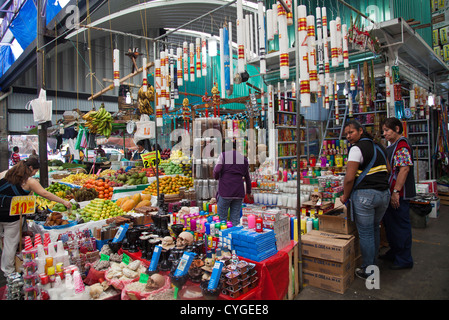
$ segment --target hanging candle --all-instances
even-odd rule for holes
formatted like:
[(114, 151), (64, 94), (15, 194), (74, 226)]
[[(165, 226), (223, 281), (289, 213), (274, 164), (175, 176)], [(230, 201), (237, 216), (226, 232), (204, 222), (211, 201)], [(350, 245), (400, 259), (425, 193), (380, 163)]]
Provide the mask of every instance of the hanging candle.
[(260, 72), (261, 76), (266, 74), (266, 65), (265, 52), (266, 54), (265, 47), (265, 29), (263, 5), (263, 1), (258, 1), (258, 19), (259, 41), (259, 45), (260, 67)]
[(244, 34), (244, 24), (243, 13), (242, 0), (237, 0), (237, 34), (238, 56), (238, 73), (243, 73), (245, 70), (246, 62), (245, 55)]
[(274, 86), (270, 85), (268, 87), (268, 108), (271, 109), (273, 108), (273, 87)]
[(349, 61), (348, 42), (348, 35), (347, 26), (348, 25), (344, 24), (342, 26), (342, 51), (343, 58), (344, 68), (349, 68)]
[[(223, 60), (224, 76), (224, 89), (223, 91), (225, 90), (230, 93), (231, 88), (230, 79), (231, 75), (230, 73), (230, 69), (229, 65), (230, 65), (229, 44), (229, 31), (226, 25), (225, 25), (222, 30), (223, 44), (223, 52), (222, 56)], [(222, 93), (222, 98), (226, 97), (225, 96), (224, 93)]]
[(214, 108), (214, 117), (219, 117), (220, 115), (220, 93), (216, 84), (217, 83), (214, 83), (214, 87), (212, 88), (211, 92), (213, 96), (212, 100)]
[(143, 70), (142, 72), (143, 76), (142, 84), (143, 92), (146, 92), (148, 88), (147, 73), (147, 69), (146, 67), (147, 63), (147, 59), (148, 58), (144, 57), (142, 58)]
[(289, 26), (293, 25), (293, 19), (292, 4), (292, 0), (285, 0), (284, 4), (285, 3), (288, 9), (287, 16), (287, 25)]
[(310, 92), (318, 92), (318, 78), (317, 67), (316, 50), (315, 27), (315, 18), (312, 14), (307, 17), (307, 34), (308, 56), (308, 66), (310, 82)]
[(327, 19), (327, 12), (326, 7), (322, 7), (322, 24), (323, 44), (324, 60), (325, 74), (325, 78), (328, 82), (330, 78), (330, 73), (329, 54), (328, 35), (328, 31), (327, 24), (328, 26)]
[(120, 85), (120, 70), (119, 72), (120, 66), (120, 55), (119, 57), (120, 52), (118, 49), (114, 49), (113, 52), (113, 82), (115, 87), (119, 87)]
[[(316, 11), (316, 33), (317, 37), (316, 48), (317, 52), (318, 70), (318, 85), (321, 87), (324, 83), (324, 57), (323, 40), (323, 36), (321, 14), (321, 8), (317, 6)], [(321, 92), (321, 88), (319, 91)]]
[(301, 107), (310, 107), (311, 104), (310, 99), (310, 84), (308, 56), (307, 34), (307, 16), (306, 18), (307, 11), (305, 5), (301, 5), (297, 7), (298, 17), (298, 42), (300, 45), (299, 51), (300, 53), (299, 59), (300, 65), (299, 71), (300, 69), (300, 99)]
[(195, 82), (195, 47), (194, 43), (189, 43), (189, 51), (190, 65), (190, 80), (191, 82)]
[(156, 124), (159, 128), (163, 125), (162, 116), (162, 111), (161, 100), (162, 92), (161, 88), (162, 84), (161, 67), (161, 61), (162, 60), (159, 59), (155, 60), (155, 77), (156, 97), (155, 101), (156, 105)]
[(202, 74), (201, 55), (201, 40), (200, 38), (196, 38), (195, 41), (196, 63), (196, 76), (197, 78), (201, 78)]
[(351, 69), (350, 72), (350, 90), (352, 91), (356, 90), (355, 74), (355, 70), (353, 69)]
[(279, 111), (282, 111), (282, 107), (283, 103), (282, 104), (281, 89), (281, 84), (282, 83), (278, 82), (277, 93), (278, 103), (278, 107)]
[(263, 87), (261, 89), (261, 96), (260, 94), (261, 100), (261, 111), (262, 123), (264, 122), (265, 112), (265, 99)]
[(284, 80), (284, 107), (285, 111), (288, 111), (288, 98), (287, 100), (288, 94), (288, 89), (287, 80)]
[(202, 76), (206, 76), (207, 74), (207, 46), (206, 37), (203, 36), (201, 39), (201, 64)]
[(294, 82), (292, 82), (291, 86), (292, 94), (292, 98), (295, 99), (296, 99), (296, 83)]
[[(282, 5), (278, 3), (278, 13), (279, 35), (280, 69), (280, 79), (289, 79), (289, 69), (288, 38), (287, 19), (286, 12)], [(306, 32), (306, 20), (304, 16), (304, 21), (303, 23), (304, 29)], [(307, 34), (307, 32), (304, 33)]]
[(174, 87), (175, 81), (175, 67), (174, 50), (172, 49), (170, 49), (169, 61), (170, 67), (170, 109), (172, 109), (174, 108), (175, 100), (175, 85)]
[(331, 20), (330, 23), (330, 29), (331, 55), (332, 67), (338, 67), (339, 63), (338, 62), (338, 56), (337, 37), (337, 33), (336, 22), (335, 20)]
[(341, 18), (337, 16), (335, 20), (336, 22), (336, 33), (337, 41), (338, 59), (338, 63), (342, 63), (343, 61), (343, 51), (342, 42), (343, 44), (342, 29)]
[(396, 118), (401, 119), (405, 118), (404, 109), (404, 104), (402, 99), (402, 95), (401, 93), (402, 87), (400, 82), (399, 67), (395, 65), (396, 66), (392, 66), (392, 74), (394, 90), (394, 102), (395, 114)]
[(250, 38), (251, 34), (250, 33), (250, 15), (248, 14), (246, 14), (244, 20), (244, 28), (245, 50), (245, 58), (247, 61), (251, 59), (251, 50), (252, 50)]
[(415, 94), (415, 90), (417, 85), (415, 84), (413, 84), (413, 86), (411, 90), (410, 91), (410, 100), (409, 102), (410, 110), (412, 113), (413, 115), (416, 111), (416, 105)]
[(228, 95), (232, 95), (234, 82), (233, 71), (233, 52), (232, 33), (232, 23), (230, 22), (228, 23), (228, 27), (229, 33), (228, 31), (229, 37), (228, 45), (229, 49), (229, 64), (230, 84), (230, 89), (228, 93)]
[(337, 86), (338, 88), (337, 79), (337, 74), (334, 74), (334, 100), (335, 112), (335, 116), (336, 124), (338, 125), (340, 124), (339, 117), (339, 106), (338, 95), (338, 91)]
[(334, 99), (334, 87), (333, 80), (330, 80), (328, 84), (329, 96), (329, 101), (333, 101)]
[(266, 12), (267, 29), (266, 32), (267, 36), (267, 40), (270, 41), (274, 40), (274, 36), (273, 17), (273, 10), (271, 9), (267, 9)]
[(177, 50), (177, 82), (178, 86), (182, 86), (183, 84), (183, 76), (182, 57), (182, 48), (178, 47)]
[(167, 105), (166, 96), (166, 76), (165, 71), (166, 73), (165, 62), (165, 51), (161, 51), (160, 53), (161, 69), (161, 101), (160, 99), (161, 106), (165, 106)]
[(325, 109), (329, 109), (329, 87), (328, 82), (325, 81), (324, 90), (324, 105)]
[(273, 26), (273, 32), (275, 36), (279, 34), (278, 21), (278, 6), (276, 2), (274, 2), (272, 6)]
[(189, 71), (188, 52), (188, 44), (187, 42), (183, 42), (183, 67), (184, 81), (188, 81), (189, 79)]

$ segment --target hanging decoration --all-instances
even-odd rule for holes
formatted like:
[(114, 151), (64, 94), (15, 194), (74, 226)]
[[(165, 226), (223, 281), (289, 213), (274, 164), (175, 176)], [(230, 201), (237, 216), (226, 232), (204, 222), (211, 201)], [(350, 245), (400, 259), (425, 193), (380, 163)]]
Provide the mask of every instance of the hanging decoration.
[(207, 76), (207, 46), (206, 37), (203, 36), (201, 39), (201, 65), (202, 75), (203, 77)]
[(267, 28), (266, 33), (268, 42), (274, 40), (274, 36), (273, 17), (273, 9), (267, 9), (266, 12), (266, 19), (267, 23), (266, 24)]
[(206, 92), (205, 91), (204, 96), (201, 97), (201, 101), (205, 104), (206, 116), (206, 118), (209, 118), (209, 110), (210, 106), (209, 104), (211, 100), (211, 99), (207, 94), (207, 89)]
[(148, 88), (147, 73), (147, 69), (146, 67), (147, 63), (147, 59), (148, 58), (144, 57), (142, 58), (143, 68), (142, 76), (143, 76), (142, 82), (142, 86), (143, 92), (146, 92)]
[(337, 38), (337, 34), (336, 21), (331, 19), (330, 24), (330, 35), (331, 51), (331, 55), (332, 67), (338, 67), (339, 63), (338, 62), (338, 55)]
[(243, 11), (242, 0), (237, 0), (237, 34), (238, 56), (238, 73), (240, 74), (244, 72), (245, 70), (246, 65), (245, 48), (244, 41), (245, 37), (244, 30), (244, 26)]
[(161, 80), (162, 82), (161, 67), (161, 60), (156, 58), (155, 63), (155, 75), (156, 97), (155, 101), (156, 107), (156, 124), (159, 128), (163, 125), (161, 101), (162, 91), (161, 86), (162, 88)]
[(348, 74), (346, 70), (344, 73), (344, 79), (345, 85), (344, 89), (345, 97), (345, 108), (349, 109), (348, 110), (348, 116), (351, 117), (353, 116), (353, 112), (352, 105), (351, 100), (352, 102), (352, 94), (350, 90), (349, 89), (348, 78)]
[(202, 74), (202, 67), (201, 44), (201, 40), (200, 38), (196, 38), (195, 46), (196, 54), (196, 76), (197, 78), (201, 78)]
[(349, 61), (348, 42), (348, 35), (347, 26), (348, 25), (344, 24), (342, 26), (342, 35), (343, 39), (342, 46), (342, 51), (343, 58), (344, 68), (349, 68)]
[(356, 90), (355, 75), (355, 71), (356, 70), (352, 69), (350, 71), (350, 90), (352, 91)]
[(339, 109), (338, 92), (337, 75), (338, 74), (334, 73), (334, 99), (335, 113), (335, 117), (336, 125), (338, 125), (340, 124), (339, 117)]
[(324, 88), (324, 105), (325, 109), (329, 110), (329, 82), (325, 81)]
[(212, 100), (214, 108), (214, 117), (219, 117), (220, 115), (220, 95), (219, 97), (220, 92), (218, 89), (217, 85), (215, 82), (214, 85), (211, 91), (211, 92), (213, 95)]
[(316, 11), (316, 24), (317, 46), (317, 55), (318, 65), (317, 67), (318, 71), (319, 89), (319, 93), (321, 93), (321, 88), (324, 84), (324, 76), (325, 72), (324, 65), (324, 57), (323, 40), (322, 25), (321, 12), (321, 8), (317, 6)]
[(177, 89), (175, 86), (175, 79), (176, 81), (175, 74), (175, 62), (174, 49), (170, 49), (169, 61), (170, 69), (170, 76), (169, 80), (170, 86), (170, 110), (173, 110), (175, 105), (175, 98), (179, 98), (177, 96)]
[(412, 89), (410, 91), (410, 97), (409, 104), (410, 110), (412, 114), (415, 114), (416, 110), (416, 104), (415, 93), (417, 86), (416, 84), (413, 84)]
[(330, 75), (329, 54), (328, 36), (327, 19), (327, 12), (326, 7), (322, 7), (322, 24), (323, 44), (324, 59), (325, 77), (325, 82), (329, 82), (330, 80)]
[(338, 55), (338, 62), (339, 64), (343, 62), (343, 50), (342, 43), (343, 45), (342, 29), (341, 18), (338, 16), (337, 15), (335, 22), (336, 20), (336, 31)]
[[(224, 88), (226, 92), (226, 93), (229, 97), (232, 93), (231, 81), (232, 75), (230, 68), (230, 61), (231, 55), (230, 57), (231, 50), (230, 52), (229, 34), (230, 36), (229, 30), (227, 24), (225, 24), (223, 28), (223, 44), (224, 76), (224, 84), (225, 84)], [(224, 97), (224, 95), (221, 96)]]
[(400, 81), (399, 66), (395, 65), (396, 66), (392, 66), (392, 74), (394, 90), (394, 104), (395, 114), (396, 118), (400, 119), (404, 119), (404, 106), (402, 98), (402, 92), (401, 94), (402, 87)]
[(189, 79), (189, 71), (188, 52), (188, 44), (185, 40), (185, 42), (183, 42), (183, 65), (184, 81), (188, 81)]
[(385, 67), (385, 86), (386, 104), (389, 105), (390, 105), (391, 101), (391, 93), (390, 88), (391, 84), (390, 79), (391, 81), (390, 74), (390, 68), (387, 64)]
[(183, 77), (182, 54), (182, 48), (178, 47), (177, 50), (177, 83), (178, 87), (183, 85)]
[(120, 52), (118, 49), (114, 49), (113, 52), (113, 82), (115, 87), (119, 87), (120, 85), (120, 55), (119, 57)]
[(298, 42), (300, 46), (299, 49), (300, 54), (299, 58), (300, 68), (300, 99), (301, 107), (310, 107), (311, 104), (310, 99), (310, 86), (309, 67), (308, 56), (309, 52), (309, 48), (307, 42), (307, 16), (306, 18), (307, 11), (305, 5), (301, 5), (297, 7), (298, 17)]
[(307, 17), (307, 34), (308, 56), (308, 67), (310, 83), (310, 92), (314, 92), (314, 93), (318, 92), (319, 88), (318, 83), (317, 62), (316, 55), (317, 50), (316, 49), (316, 45), (315, 18), (312, 14)]
[(161, 106), (162, 108), (167, 106), (166, 91), (166, 74), (165, 61), (166, 63), (165, 56), (165, 51), (161, 51), (160, 53), (160, 57), (161, 67), (160, 66), (161, 74)]
[(266, 65), (265, 52), (266, 54), (265, 45), (265, 31), (264, 14), (264, 10), (263, 1), (258, 1), (258, 23), (259, 45), (260, 67), (260, 74), (265, 76), (266, 72)]
[(187, 97), (186, 96), (183, 100), (182, 105), (182, 111), (184, 123), (184, 131), (185, 129), (188, 133), (190, 130), (190, 115), (191, 111), (189, 107), (189, 101)]
[(195, 47), (193, 43), (189, 43), (189, 47), (190, 69), (190, 82), (195, 82)]
[[(279, 54), (280, 64), (280, 79), (284, 80), (289, 78), (289, 60), (288, 47), (289, 49), (288, 40), (287, 17), (286, 12), (284, 8), (281, 4), (278, 4), (278, 13), (279, 35), (279, 48), (280, 56)], [(305, 32), (304, 40), (307, 34), (306, 26), (306, 19), (305, 15), (302, 22), (301, 20), (301, 26), (302, 27), (298, 26), (298, 30), (303, 27)]]
[(348, 31), (348, 39), (349, 43), (351, 43), (353, 48), (364, 52), (367, 49), (376, 54), (380, 54), (382, 50), (378, 38), (372, 35), (366, 31), (362, 31), (360, 26), (357, 26), (360, 17), (358, 14), (354, 23), (351, 18), (351, 23), (350, 27)]

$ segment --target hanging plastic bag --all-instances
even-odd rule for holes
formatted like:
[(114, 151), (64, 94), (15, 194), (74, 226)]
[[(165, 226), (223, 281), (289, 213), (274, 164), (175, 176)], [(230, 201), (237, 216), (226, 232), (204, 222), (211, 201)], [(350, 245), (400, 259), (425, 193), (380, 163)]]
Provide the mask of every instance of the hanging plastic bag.
[(156, 138), (155, 137), (155, 122), (150, 120), (148, 115), (141, 115), (140, 121), (135, 123), (137, 128), (133, 138), (134, 142), (135, 143), (136, 143), (141, 140), (150, 139)]
[(26, 108), (28, 110), (32, 109), (33, 111), (34, 121), (40, 123), (44, 123), (52, 120), (52, 101), (47, 101), (46, 96), (46, 90), (42, 89), (41, 88), (38, 98), (30, 101), (27, 103)]

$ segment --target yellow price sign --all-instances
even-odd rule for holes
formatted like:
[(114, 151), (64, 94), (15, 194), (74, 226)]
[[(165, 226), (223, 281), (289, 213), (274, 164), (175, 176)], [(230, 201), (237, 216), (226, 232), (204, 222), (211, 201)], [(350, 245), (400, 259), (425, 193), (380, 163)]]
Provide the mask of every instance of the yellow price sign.
[(160, 152), (158, 151), (154, 151), (143, 154), (141, 154), (141, 157), (143, 162), (144, 168), (148, 168), (156, 166), (156, 163), (159, 164), (161, 160)]
[(17, 196), (13, 197), (11, 202), (10, 209), (10, 216), (13, 216), (18, 215), (21, 213), (25, 215), (30, 214), (35, 214), (36, 198), (33, 194), (33, 196)]

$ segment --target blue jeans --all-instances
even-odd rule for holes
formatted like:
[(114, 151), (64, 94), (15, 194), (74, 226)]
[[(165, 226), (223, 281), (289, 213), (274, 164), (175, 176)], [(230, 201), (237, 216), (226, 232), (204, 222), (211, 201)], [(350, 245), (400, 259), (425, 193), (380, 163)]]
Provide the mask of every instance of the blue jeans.
[(371, 189), (358, 189), (353, 192), (351, 199), (353, 203), (354, 217), (356, 225), (358, 230), (360, 242), (360, 246), (362, 257), (362, 268), (365, 268), (370, 265), (376, 265), (380, 242), (380, 223), (389, 204), (390, 198), (389, 190), (382, 191)]
[(386, 255), (393, 259), (395, 264), (399, 266), (406, 267), (413, 266), (413, 260), (411, 252), (412, 244), (412, 229), (409, 210), (410, 206), (409, 200), (400, 199), (400, 206), (396, 209), (390, 206), (388, 208), (383, 219), (385, 227), (387, 238), (390, 248)]
[(227, 221), (228, 217), (228, 209), (229, 211), (230, 219), (229, 219), (232, 223), (233, 226), (236, 226), (240, 224), (240, 219), (243, 200), (244, 199), (226, 199), (222, 197), (218, 197), (217, 206), (217, 210), (220, 220), (223, 220)]

